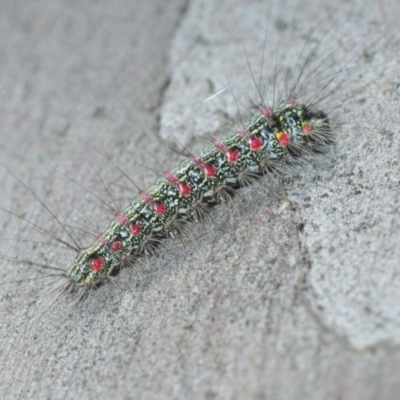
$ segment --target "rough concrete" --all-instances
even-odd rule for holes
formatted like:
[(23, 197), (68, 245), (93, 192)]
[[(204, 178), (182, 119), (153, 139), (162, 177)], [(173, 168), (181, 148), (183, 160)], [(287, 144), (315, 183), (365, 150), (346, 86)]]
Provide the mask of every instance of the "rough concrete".
[[(167, 148), (173, 136), (190, 146), (195, 135), (210, 132), (225, 118), (238, 117), (235, 99), (228, 90), (211, 103), (200, 104), (214, 92), (231, 84), (236, 95), (249, 85), (245, 46), (250, 65), (259, 65), (267, 25), (270, 20), (265, 50), (266, 69), (274, 65), (276, 49), (288, 60), (294, 60), (317, 22), (316, 40), (328, 32), (333, 20), (338, 21), (325, 40), (327, 48), (342, 47), (330, 57), (335, 63), (356, 52), (345, 40), (351, 37), (365, 55), (354, 60), (357, 70), (343, 71), (346, 80), (359, 89), (338, 113), (346, 122), (331, 153), (297, 170), (282, 184), (263, 182), (267, 190), (249, 187), (234, 199), (233, 206), (214, 208), (210, 228), (191, 227), (194, 233), (179, 244), (168, 242), (158, 261), (153, 259), (138, 273), (125, 270), (115, 280), (115, 285), (98, 290), (70, 315), (63, 302), (47, 310), (51, 297), (36, 301), (36, 294), (44, 285), (42, 279), (0, 286), (1, 324), (1, 361), (0, 398), (6, 398), (262, 399), (398, 399), (400, 390), (399, 169), (398, 64), (400, 50), (395, 28), (400, 10), (396, 2), (352, 1), (333, 3), (289, 0), (272, 8), (258, 1), (182, 2), (117, 2), (25, 1), (1, 2), (0, 31), (1, 161), (60, 216), (82, 229), (96, 230), (112, 217), (112, 213), (64, 174), (111, 204), (96, 171), (113, 193), (116, 202), (124, 206), (135, 190), (127, 190), (118, 170), (91, 147), (110, 158), (141, 186), (149, 185), (160, 172), (160, 164), (174, 165), (179, 157)], [(1, 253), (65, 268), (73, 254), (54, 247), (5, 238), (44, 240), (44, 235), (7, 213), (1, 213)], [(2, 206), (60, 236), (63, 231), (13, 175), (1, 167)], [(2, 259), (2, 282), (38, 276), (37, 268)], [(384, 34), (379, 45), (374, 44), (376, 37)], [(176, 117), (189, 110), (189, 116)]]

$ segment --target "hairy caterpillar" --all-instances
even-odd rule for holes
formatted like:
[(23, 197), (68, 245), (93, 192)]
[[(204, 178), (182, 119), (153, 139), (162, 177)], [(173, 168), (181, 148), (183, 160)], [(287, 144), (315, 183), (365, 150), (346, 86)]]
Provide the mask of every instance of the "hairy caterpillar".
[[(108, 291), (97, 292), (92, 296), (95, 300), (87, 306), (90, 311), (91, 304), (93, 312), (81, 310), (77, 312), (71, 317), (71, 321), (64, 322), (62, 326), (57, 318), (62, 314), (50, 313), (40, 320), (40, 327), (54, 325), (63, 327), (58, 330), (51, 328), (44, 332), (36, 327), (29, 329), (30, 336), (37, 335), (34, 342), (29, 343), (29, 357), (24, 358), (22, 364), (25, 368), (13, 367), (13, 383), (20, 388), (20, 392), (34, 394), (45, 390), (45, 383), (40, 381), (41, 377), (49, 377), (55, 384), (47, 386), (47, 393), (56, 394), (60, 392), (67, 397), (71, 397), (79, 391), (79, 383), (86, 378), (90, 382), (86, 390), (94, 397), (106, 384), (100, 381), (104, 378), (104, 382), (109, 382), (106, 378), (110, 371), (105, 372), (104, 360), (108, 361), (113, 356), (111, 364), (115, 365), (114, 360), (128, 353), (130, 369), (118, 368), (119, 373), (114, 378), (117, 385), (121, 382), (125, 382), (127, 388), (133, 386), (132, 381), (142, 389), (142, 397), (146, 392), (143, 382), (155, 382), (155, 375), (161, 370), (151, 367), (149, 354), (154, 354), (157, 359), (166, 354), (160, 348), (156, 347), (156, 352), (150, 353), (150, 340), (154, 341), (154, 346), (162, 342), (161, 338), (170, 336), (170, 324), (183, 325), (182, 332), (189, 332), (182, 335), (183, 340), (173, 335), (169, 338), (171, 342), (179, 343), (179, 348), (175, 349), (174, 354), (182, 354), (186, 357), (191, 358), (193, 341), (189, 339), (189, 343), (185, 344), (186, 338), (190, 337), (192, 331), (204, 327), (205, 336), (209, 337), (209, 342), (205, 342), (200, 351), (195, 355), (203, 354), (206, 362), (208, 349), (215, 349), (222, 341), (213, 343), (213, 338), (217, 336), (217, 330), (212, 327), (217, 327), (224, 334), (229, 345), (237, 343), (234, 339), (230, 340), (229, 329), (223, 330), (218, 323), (219, 319), (224, 324), (228, 320), (234, 324), (239, 319), (243, 320), (243, 324), (249, 322), (249, 337), (250, 341), (258, 337), (256, 331), (251, 331), (251, 326), (258, 326), (261, 331), (261, 325), (270, 326), (269, 321), (264, 318), (260, 318), (260, 325), (256, 325), (255, 320), (245, 312), (251, 313), (253, 309), (264, 309), (266, 314), (270, 311), (271, 307), (255, 298), (253, 307), (249, 307), (240, 314), (234, 314), (238, 309), (235, 305), (237, 301), (244, 301), (242, 295), (235, 296), (234, 291), (237, 287), (228, 279), (233, 276), (243, 285), (251, 287), (255, 297), (261, 291), (267, 299), (273, 298), (275, 292), (280, 293), (279, 286), (287, 282), (279, 276), (274, 282), (274, 275), (286, 270), (282, 264), (266, 258), (271, 254), (275, 254), (274, 249), (270, 244), (274, 244), (276, 251), (289, 258), (286, 248), (290, 255), (296, 254), (296, 246), (291, 246), (292, 242), (285, 242), (282, 235), (278, 236), (278, 231), (275, 219), (270, 216), (261, 221), (261, 226), (266, 226), (269, 230), (269, 235), (261, 236), (261, 230), (255, 230), (255, 234), (263, 238), (265, 242), (257, 255), (265, 267), (259, 266), (258, 274), (250, 277), (246, 274), (245, 266), (257, 273), (257, 264), (251, 261), (251, 254), (244, 258), (241, 263), (231, 263), (229, 259), (225, 260), (226, 268), (220, 263), (216, 264), (217, 273), (222, 275), (216, 275), (209, 260), (195, 261), (190, 269), (179, 264), (171, 271), (174, 276), (182, 267), (189, 278), (186, 286), (194, 291), (204, 292), (209, 299), (199, 298), (201, 302), (205, 302), (210, 311), (205, 314), (214, 322), (209, 324), (196, 320), (192, 315), (196, 315), (195, 301), (185, 306), (184, 301), (190, 301), (183, 287), (170, 284), (164, 284), (165, 280), (154, 280), (147, 291), (140, 288), (131, 289), (126, 295), (123, 304), (117, 307), (113, 301), (104, 301), (100, 294)], [(6, 329), (4, 337), (12, 337), (17, 344), (13, 344), (15, 348), (26, 348), (27, 344), (24, 340), (23, 328), (12, 330), (13, 335), (9, 335)], [(190, 279), (195, 273), (203, 271), (208, 272), (203, 275), (202, 285), (197, 289)], [(335, 95), (336, 91), (327, 101), (327, 107), (320, 107), (331, 117), (331, 98), (340, 98), (339, 94)], [(63, 358), (64, 353), (76, 356), (78, 360), (74, 360), (69, 365), (74, 366), (73, 370), (67, 370), (68, 360)], [(306, 95), (318, 96), (318, 87), (321, 83), (309, 86)], [(356, 122), (346, 109), (340, 108), (342, 115), (347, 122), (350, 118), (350, 124), (355, 124)], [(254, 249), (254, 241), (238, 242), (242, 248)], [(299, 272), (295, 265), (301, 265), (293, 263), (286, 278), (294, 276)], [(290, 225), (290, 221), (285, 214), (282, 216), (278, 215), (276, 219), (282, 220), (282, 224), (286, 226)], [(135, 372), (139, 365), (143, 365), (146, 376), (138, 377)], [(307, 193), (315, 190), (313, 186), (318, 186), (318, 181), (314, 184), (313, 180), (305, 186)], [(256, 202), (250, 203), (247, 208), (260, 207), (260, 200), (264, 202), (268, 195), (264, 195), (264, 197)], [(244, 352), (238, 351), (245, 358), (249, 356), (247, 352), (244, 340), (240, 340), (239, 347), (244, 346)], [(125, 318), (133, 321), (138, 330), (130, 329), (125, 322)], [(67, 266), (73, 259), (58, 259), (61, 267)], [(135, 345), (130, 344), (123, 348), (124, 336), (134, 341)], [(152, 312), (147, 308), (151, 303), (161, 308)], [(291, 57), (289, 65), (294, 66), (299, 56)], [(175, 306), (176, 318), (172, 311), (166, 310), (164, 319), (165, 307), (171, 307)], [(191, 92), (190, 85), (187, 90), (190, 96), (194, 96), (197, 100), (202, 98)], [(242, 226), (246, 218), (246, 214), (242, 214), (238, 227)], [(167, 358), (168, 366), (175, 366), (175, 360)], [(283, 53), (289, 53), (288, 47), (282, 44), (281, 48)], [(44, 219), (43, 208), (37, 207), (41, 215), (39, 221)], [(143, 313), (152, 317), (152, 321), (142, 319)], [(207, 275), (216, 282), (213, 287), (207, 280)], [(282, 242), (283, 248), (279, 246), (279, 242), (274, 242), (275, 236)], [(217, 314), (217, 310), (225, 310), (225, 316)], [(273, 354), (269, 349), (263, 349), (263, 354)], [(119, 321), (113, 323), (109, 322), (115, 317), (119, 317)], [(312, 202), (316, 208), (319, 203), (319, 198)], [(35, 316), (35, 310), (32, 305), (30, 316)], [(223, 364), (230, 365), (226, 358), (222, 357)], [(26, 271), (19, 264), (17, 272)], [(240, 49), (236, 48), (237, 58), (241, 54)], [(134, 306), (129, 308), (128, 296)], [(275, 58), (270, 56), (269, 60), (273, 60), (272, 65), (275, 65)], [(191, 396), (178, 391), (178, 393), (185, 397)], [(79, 333), (83, 331), (84, 340), (80, 338)], [(298, 55), (301, 45), (294, 50)], [(265, 33), (265, 29), (261, 24), (262, 30), (261, 36)], [(230, 275), (222, 273), (226, 270), (230, 270)], [(22, 382), (35, 383), (22, 386)], [(276, 111), (279, 107), (279, 102), (275, 102)], [(263, 340), (268, 341), (268, 335), (264, 335)], [(100, 147), (108, 148), (109, 142)], [(65, 307), (60, 304), (61, 310), (65, 312)], [(93, 368), (86, 368), (85, 363), (89, 364)], [(281, 85), (277, 90), (279, 94), (282, 90)], [(170, 385), (164, 381), (164, 388)], [(42, 364), (38, 366), (38, 360), (42, 360)], [(332, 132), (336, 135), (337, 131), (332, 128)], [(161, 292), (157, 298), (154, 293)], [(216, 252), (220, 251), (220, 247), (216, 247)], [(356, 107), (352, 104), (351, 112)], [(286, 309), (282, 310), (284, 318)], [(349, 58), (353, 57), (353, 49)], [(273, 93), (273, 85), (269, 86)], [(250, 286), (251, 282), (255, 282), (254, 286)], [(20, 253), (24, 258), (27, 254)], [(159, 323), (160, 331), (156, 330)], [(59, 348), (53, 347), (54, 342)], [(259, 102), (259, 98), (255, 96), (256, 101)], [(333, 114), (339, 113), (333, 109)], [(32, 215), (30, 214), (26, 217), (30, 219)], [(28, 272), (35, 267), (29, 267)], [(148, 389), (151, 394), (155, 397), (153, 392)], [(276, 285), (271, 287), (269, 282)], [(236, 121), (241, 122), (239, 116)], [(348, 151), (353, 148), (347, 146)], [(54, 353), (54, 357), (47, 356)], [(231, 241), (234, 237), (228, 236)], [(229, 21), (237, 19), (228, 18)], [(322, 168), (323, 174), (327, 172)], [(324, 71), (323, 66), (319, 71)], [(31, 188), (35, 183), (30, 183)], [(214, 389), (215, 385), (209, 384)], [(306, 35), (310, 31), (304, 31)], [(258, 48), (258, 54), (262, 53)], [(22, 290), (21, 284), (18, 290)], [(286, 307), (290, 309), (290, 303)], [(147, 343), (145, 337), (149, 338)], [(237, 326), (233, 325), (232, 330)], [(252, 372), (256, 373), (253, 367)], [(116, 151), (114, 146), (112, 151)], [(221, 241), (216, 244), (221, 245)], [(181, 367), (186, 367), (183, 363)], [(374, 79), (373, 75), (370, 79)], [(266, 212), (270, 211), (262, 209)]]
[[(226, 137), (212, 139), (211, 144), (198, 154), (190, 153), (180, 166), (170, 171), (165, 171), (164, 177), (158, 180), (155, 185), (146, 191), (141, 190), (139, 197), (133, 200), (129, 206), (117, 214), (105, 232), (99, 236), (91, 246), (80, 249), (75, 248), (78, 253), (75, 259), (66, 270), (61, 272), (60, 277), (65, 279), (63, 291), (83, 290), (82, 297), (89, 290), (107, 281), (110, 275), (125, 265), (134, 265), (134, 260), (153, 247), (156, 242), (167, 236), (176, 237), (180, 232), (182, 225), (194, 220), (199, 222), (202, 213), (206, 212), (207, 204), (219, 203), (226, 190), (242, 186), (251, 181), (255, 176), (274, 172), (283, 173), (289, 164), (301, 163), (302, 158), (323, 150), (327, 144), (332, 143), (334, 134), (327, 114), (322, 110), (317, 110), (316, 105), (327, 93), (322, 89), (319, 94), (307, 102), (298, 102), (297, 98), (302, 89), (299, 84), (301, 76), (308, 69), (313, 70), (312, 57), (319, 43), (306, 54), (304, 65), (292, 78), (286, 73), (285, 79), (287, 87), (280, 95), (275, 104), (269, 105), (266, 96), (267, 85), (259, 88), (260, 100), (257, 112), (248, 118), (243, 117)], [(338, 72), (329, 71), (325, 84), (325, 90), (331, 90), (331, 82)], [(57, 275), (57, 268), (49, 266), (52, 272), (52, 276)], [(274, 75), (272, 85), (276, 85), (278, 75)], [(78, 245), (73, 236), (65, 229), (70, 238)], [(305, 75), (310, 82), (314, 77)], [(65, 244), (65, 240), (59, 239), (60, 243)], [(54, 214), (46, 207), (49, 212), (56, 218)]]
[(313, 151), (320, 151), (321, 147), (332, 140), (328, 116), (322, 111), (314, 110), (312, 104), (297, 104), (290, 98), (277, 108), (271, 109), (264, 106), (251, 119), (246, 120), (226, 137), (220, 140), (214, 139), (211, 146), (198, 155), (192, 154), (175, 170), (165, 172), (165, 176), (147, 191), (140, 192), (140, 197), (132, 201), (131, 205), (119, 214), (102, 236), (88, 248), (82, 249), (65, 276), (69, 279), (66, 289), (78, 286), (90, 288), (108, 279), (109, 275), (122, 264), (129, 263), (130, 257), (140, 256), (154, 239), (176, 234), (180, 224), (193, 220), (198, 220), (199, 209), (203, 210), (205, 204), (218, 202), (224, 190), (243, 184), (253, 175), (271, 171), (285, 164), (294, 162), (295, 158)]
[[(293, 67), (283, 68), (279, 67), (280, 59), (275, 60), (275, 71), (263, 82), (256, 82), (259, 100), (253, 107), (259, 109), (251, 116), (242, 115), (228, 135), (220, 139), (213, 138), (209, 147), (197, 154), (188, 152), (187, 158), (180, 166), (172, 170), (166, 170), (163, 177), (147, 191), (141, 190), (138, 198), (134, 199), (128, 207), (115, 215), (115, 219), (104, 233), (99, 235), (89, 247), (82, 247), (67, 226), (63, 229), (74, 243), (71, 248), (78, 253), (68, 266), (60, 268), (49, 265), (51, 277), (57, 277), (57, 270), (61, 271), (58, 277), (64, 281), (61, 285), (62, 292), (79, 291), (81, 298), (92, 288), (108, 281), (110, 275), (127, 265), (132, 266), (136, 258), (151, 250), (160, 239), (169, 236), (178, 237), (183, 225), (194, 220), (198, 221), (207, 208), (207, 204), (219, 203), (225, 191), (242, 186), (253, 180), (255, 176), (273, 172), (283, 174), (290, 164), (302, 163), (302, 159), (322, 150), (333, 141), (337, 122), (332, 126), (329, 115), (317, 107), (332, 96), (332, 89), (337, 94), (343, 83), (340, 79), (341, 71), (347, 67), (346, 63), (340, 66), (330, 65), (329, 51), (318, 59), (316, 55), (323, 42), (319, 41), (301, 51)], [(43, 204), (47, 212), (62, 224), (58, 217)], [(313, 86), (319, 86), (319, 93), (315, 93)], [(66, 245), (65, 239), (54, 238)], [(277, 91), (271, 100), (271, 90)], [(335, 107), (331, 101), (331, 113)]]

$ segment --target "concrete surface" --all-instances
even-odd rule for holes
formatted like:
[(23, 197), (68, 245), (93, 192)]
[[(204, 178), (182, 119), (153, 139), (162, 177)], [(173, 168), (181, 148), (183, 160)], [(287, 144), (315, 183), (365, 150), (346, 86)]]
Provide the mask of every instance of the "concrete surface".
[[(272, 72), (277, 48), (287, 65), (293, 65), (314, 26), (318, 25), (312, 41), (325, 36), (322, 48), (340, 48), (328, 59), (340, 63), (361, 48), (365, 53), (351, 62), (353, 68), (342, 72), (350, 90), (360, 87), (335, 114), (347, 123), (338, 133), (337, 142), (330, 154), (293, 172), (282, 184), (263, 179), (266, 190), (250, 186), (234, 199), (233, 206), (215, 207), (210, 228), (191, 227), (193, 233), (179, 243), (166, 243), (158, 260), (153, 259), (133, 272), (126, 270), (114, 279), (115, 285), (101, 288), (71, 313), (65, 301), (54, 305), (45, 284), (38, 269), (2, 258), (2, 282), (23, 281), (0, 286), (0, 398), (85, 399), (398, 399), (400, 391), (400, 345), (399, 100), (399, 35), (396, 31), (399, 6), (395, 1), (286, 1), (272, 6), (260, 1), (130, 1), (26, 1), (0, 2), (0, 151), (3, 164), (30, 187), (62, 221), (67, 220), (87, 243), (83, 230), (98, 231), (113, 215), (90, 192), (111, 204), (97, 172), (122, 207), (137, 192), (95, 148), (129, 174), (141, 187), (151, 184), (164, 165), (174, 165), (180, 158), (168, 149), (174, 137), (191, 147), (196, 135), (212, 132), (224, 119), (237, 117), (236, 101), (228, 89), (213, 102), (201, 102), (231, 82), (236, 96), (251, 86), (244, 46), (251, 66), (260, 66), (266, 28), (270, 20), (265, 50), (266, 70)], [(0, 253), (66, 268), (74, 253), (25, 240), (48, 242), (46, 236), (6, 212), (1, 214)], [(60, 236), (63, 230), (12, 174), (4, 166), (0, 168), (1, 206)], [(375, 37), (383, 35), (383, 40), (376, 46)]]

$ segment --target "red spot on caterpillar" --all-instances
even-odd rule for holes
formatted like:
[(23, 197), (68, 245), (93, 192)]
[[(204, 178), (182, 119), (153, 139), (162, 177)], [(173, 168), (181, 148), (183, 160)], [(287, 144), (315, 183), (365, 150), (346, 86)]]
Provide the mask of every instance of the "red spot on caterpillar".
[[(236, 150), (228, 149), (225, 144), (220, 141), (216, 139), (214, 139), (211, 141), (216, 148), (221, 152), (225, 153), (227, 157), (229, 162), (232, 163), (236, 162), (240, 156), (239, 152)], [(208, 177), (207, 173), (206, 174)]]
[(281, 147), (285, 147), (289, 145), (290, 141), (290, 137), (288, 133), (284, 132), (280, 132), (276, 134), (276, 138), (277, 138)]
[(261, 149), (263, 145), (263, 142), (262, 138), (258, 137), (255, 137), (253, 136), (249, 138), (249, 145), (251, 150), (253, 151), (257, 151)]
[(191, 191), (192, 189), (190, 185), (184, 182), (180, 182), (179, 184), (178, 182), (178, 189), (182, 195), (188, 195)]
[(216, 170), (214, 166), (210, 165), (204, 165), (203, 168), (205, 174), (207, 178), (210, 178), (215, 176), (216, 174)]
[(99, 257), (92, 259), (90, 263), (90, 266), (93, 271), (96, 272), (100, 271), (103, 266), (104, 266), (105, 262), (104, 258), (100, 257)]
[(229, 149), (226, 153), (227, 158), (230, 163), (234, 163), (237, 162), (240, 156), (240, 154), (238, 150)]
[(179, 182), (177, 178), (170, 172), (165, 170), (164, 175), (171, 185), (172, 185), (178, 188), (179, 192), (183, 195), (188, 195), (191, 191), (192, 189), (190, 185), (184, 182)]
[(112, 251), (117, 251), (121, 249), (122, 247), (122, 243), (118, 241), (117, 241), (113, 243), (112, 244), (110, 247)]
[(195, 155), (193, 154), (189, 154), (189, 158), (197, 167), (202, 169), (204, 172), (207, 178), (210, 178), (216, 175), (216, 169), (212, 165), (208, 165), (206, 164), (199, 158)]
[(310, 124), (307, 124), (303, 126), (303, 130), (304, 134), (308, 135), (312, 133), (312, 128)]
[(154, 207), (157, 214), (164, 214), (166, 210), (166, 207), (164, 203), (154, 203)]
[(116, 215), (116, 220), (122, 225), (126, 225), (130, 222), (129, 221), (123, 214), (119, 213), (117, 214)]
[(273, 116), (274, 114), (273, 110), (269, 108), (265, 107), (261, 107), (260, 110), (261, 113), (264, 117), (269, 118)]
[(133, 235), (137, 235), (141, 232), (142, 228), (141, 225), (132, 223), (130, 225), (130, 231), (131, 231)]

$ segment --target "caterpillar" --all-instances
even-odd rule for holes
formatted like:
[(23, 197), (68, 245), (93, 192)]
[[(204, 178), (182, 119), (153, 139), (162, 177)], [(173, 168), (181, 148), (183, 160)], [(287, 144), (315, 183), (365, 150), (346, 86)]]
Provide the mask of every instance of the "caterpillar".
[[(178, 236), (183, 225), (191, 221), (199, 221), (207, 209), (207, 205), (220, 202), (226, 191), (245, 185), (257, 176), (274, 172), (283, 173), (290, 164), (301, 163), (302, 158), (321, 152), (329, 144), (333, 142), (334, 136), (328, 115), (322, 110), (316, 108), (319, 96), (306, 103), (300, 103), (296, 100), (300, 76), (294, 75), (293, 86), (289, 86), (284, 94), (285, 98), (276, 105), (268, 106), (260, 89), (261, 102), (257, 111), (249, 118), (244, 118), (223, 138), (213, 138), (210, 145), (198, 154), (189, 153), (186, 159), (177, 168), (165, 171), (163, 176), (148, 191), (141, 190), (138, 198), (134, 199), (127, 208), (117, 214), (105, 232), (98, 237), (92, 245), (83, 249), (75, 248), (78, 254), (69, 267), (58, 275), (64, 282), (60, 293), (80, 291), (80, 299), (84, 298), (88, 291), (108, 281), (110, 276), (126, 265), (133, 266), (136, 259), (154, 247), (162, 238)], [(57, 272), (52, 272), (52, 276), (57, 276)], [(322, 89), (320, 96), (325, 95)]]
[(255, 176), (275, 171), (283, 171), (286, 165), (298, 162), (300, 157), (322, 151), (325, 146), (333, 141), (333, 135), (328, 117), (323, 111), (315, 109), (313, 104), (299, 104), (291, 97), (272, 109), (263, 104), (251, 118), (244, 120), (222, 139), (212, 138), (212, 144), (198, 154), (189, 154), (186, 160), (178, 167), (170, 171), (165, 171), (165, 176), (157, 181), (155, 185), (146, 191), (140, 191), (140, 196), (132, 201), (128, 207), (117, 215), (106, 231), (91, 246), (80, 250), (70, 267), (60, 275), (66, 282), (63, 291), (69, 291), (83, 287), (83, 296), (89, 290), (107, 281), (109, 276), (124, 265), (134, 264), (134, 260), (146, 252), (146, 248), (151, 247), (163, 237), (179, 235), (180, 226), (193, 220), (200, 221), (202, 213), (207, 212), (205, 205), (219, 203), (225, 191), (245, 184)]
[(204, 211), (204, 204), (217, 203), (225, 190), (245, 183), (251, 176), (273, 170), (293, 162), (305, 153), (320, 151), (323, 146), (332, 141), (332, 134), (328, 117), (323, 111), (313, 109), (313, 104), (298, 104), (293, 100), (289, 99), (273, 109), (262, 105), (259, 112), (238, 126), (225, 139), (212, 139), (212, 145), (199, 154), (189, 154), (187, 160), (174, 170), (165, 172), (165, 176), (147, 191), (142, 191), (123, 212), (118, 214), (103, 235), (88, 248), (81, 250), (65, 275), (67, 279), (66, 290), (78, 287), (91, 288), (107, 280), (108, 276), (123, 265), (128, 263), (145, 252), (147, 247), (160, 238), (170, 236), (174, 237), (182, 223), (200, 219), (199, 210)]
[[(62, 228), (73, 244), (68, 243), (63, 239), (50, 235), (53, 239), (75, 251), (76, 255), (69, 265), (60, 267), (36, 263), (23, 259), (11, 260), (48, 269), (50, 279), (62, 282), (57, 287), (59, 297), (69, 292), (77, 294), (78, 304), (93, 289), (109, 282), (111, 277), (125, 266), (133, 267), (140, 256), (152, 253), (163, 238), (178, 238), (186, 229), (185, 225), (193, 221), (200, 222), (210, 210), (209, 206), (219, 203), (230, 193), (264, 175), (285, 175), (293, 165), (303, 165), (313, 155), (324, 152), (334, 141), (341, 124), (337, 119), (336, 111), (343, 99), (342, 87), (349, 84), (340, 77), (354, 57), (340, 65), (330, 65), (330, 50), (319, 58), (315, 57), (323, 43), (320, 38), (314, 45), (308, 44), (300, 53), (294, 67), (278, 69), (281, 60), (274, 60), (275, 69), (268, 78), (258, 82), (252, 77), (259, 99), (251, 105), (253, 113), (244, 117), (238, 107), (239, 118), (221, 139), (214, 135), (205, 149), (197, 153), (185, 150), (186, 156), (179, 166), (170, 170), (164, 170), (164, 176), (147, 190), (140, 190), (139, 195), (124, 209), (116, 213), (113, 220), (105, 231), (97, 237), (91, 245), (85, 246), (70, 233), (70, 228), (67, 224)], [(42, 205), (47, 213), (62, 226), (62, 222), (30, 188), (30, 192)], [(49, 234), (38, 225), (33, 225), (37, 230)], [(271, 104), (269, 98), (271, 90), (275, 91)], [(321, 107), (330, 102), (328, 111)], [(306, 41), (312, 42), (312, 34)], [(333, 96), (338, 104), (331, 100)]]

